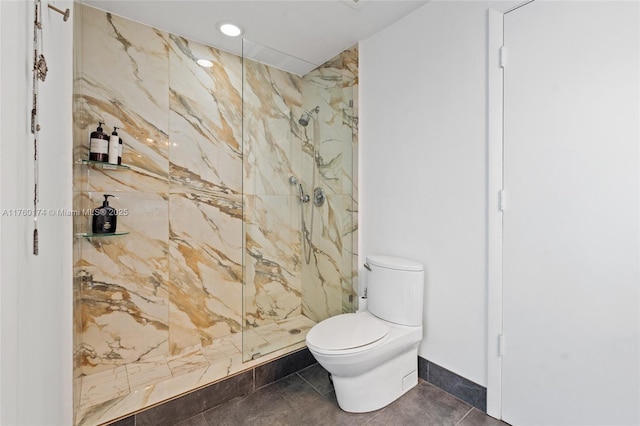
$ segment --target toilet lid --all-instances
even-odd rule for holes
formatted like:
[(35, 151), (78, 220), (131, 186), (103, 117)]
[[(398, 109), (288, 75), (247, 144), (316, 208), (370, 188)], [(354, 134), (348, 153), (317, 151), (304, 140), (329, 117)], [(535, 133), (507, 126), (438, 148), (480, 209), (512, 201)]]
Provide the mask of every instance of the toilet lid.
[(388, 326), (381, 321), (370, 316), (350, 313), (335, 316), (327, 319), (319, 323), (312, 328), (307, 335), (306, 339), (311, 345), (328, 350), (345, 350), (367, 345), (379, 340), (386, 336), (389, 332)]

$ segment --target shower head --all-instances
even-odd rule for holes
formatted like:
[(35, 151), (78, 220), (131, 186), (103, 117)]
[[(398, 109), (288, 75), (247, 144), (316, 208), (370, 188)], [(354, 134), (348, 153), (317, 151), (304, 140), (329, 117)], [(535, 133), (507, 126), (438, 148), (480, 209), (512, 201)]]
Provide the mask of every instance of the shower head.
[(309, 123), (312, 117), (313, 112), (314, 113), (318, 113), (320, 108), (318, 107), (320, 106), (316, 106), (315, 108), (310, 111), (304, 111), (298, 121), (300, 125), (304, 126), (304, 127), (308, 126)]
[(305, 112), (306, 113), (303, 113), (299, 119), (299, 124), (305, 127), (308, 126), (310, 119), (311, 118), (309, 114)]

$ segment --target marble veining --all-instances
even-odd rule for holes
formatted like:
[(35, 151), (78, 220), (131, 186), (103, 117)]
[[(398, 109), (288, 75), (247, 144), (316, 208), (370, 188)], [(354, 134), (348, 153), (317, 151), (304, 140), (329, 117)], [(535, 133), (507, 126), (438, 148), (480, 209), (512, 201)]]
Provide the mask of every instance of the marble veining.
[[(168, 243), (166, 194), (118, 193), (118, 198), (111, 204), (134, 206), (126, 216), (119, 217), (117, 231), (130, 231), (134, 238), (126, 237), (78, 239), (75, 243), (83, 255), (76, 263), (76, 275), (82, 277), (80, 291), (82, 319), (82, 369), (85, 374), (136, 361), (144, 357), (166, 352), (168, 348)], [(86, 193), (87, 204), (94, 206), (101, 205), (102, 194)], [(89, 227), (89, 217), (85, 226)]]
[[(171, 174), (174, 188), (186, 187), (205, 191), (209, 185), (236, 193), (242, 192), (242, 125), (242, 64), (239, 57), (172, 35), (170, 39), (170, 109), (169, 124), (171, 131), (170, 140)], [(210, 68), (203, 68), (194, 62), (200, 57), (210, 58), (214, 65)], [(183, 176), (188, 171), (191, 175)]]
[(166, 60), (168, 49), (168, 34), (86, 6), (82, 6), (77, 9), (82, 22), (91, 22), (77, 31), (75, 40), (81, 55), (77, 60), (74, 96), (74, 127), (74, 155), (78, 158), (87, 158), (89, 133), (97, 127), (98, 121), (106, 122), (105, 131), (110, 134), (114, 126), (119, 128), (118, 133), (123, 140), (123, 162), (132, 166), (132, 173), (92, 173), (90, 180), (87, 174), (76, 175), (74, 188), (79, 191), (150, 191), (167, 192), (168, 179), (168, 123), (165, 116), (168, 106), (168, 64)]
[[(242, 118), (241, 85), (242, 63), (236, 56), (175, 36), (171, 34), (169, 55), (170, 71), (170, 178), (171, 186), (170, 207), (170, 248), (172, 282), (170, 289), (171, 322), (170, 329), (170, 353), (176, 353), (194, 345), (207, 346), (215, 338), (242, 331), (242, 199), (241, 122)], [(203, 55), (215, 63), (209, 70), (198, 66), (194, 61)]]

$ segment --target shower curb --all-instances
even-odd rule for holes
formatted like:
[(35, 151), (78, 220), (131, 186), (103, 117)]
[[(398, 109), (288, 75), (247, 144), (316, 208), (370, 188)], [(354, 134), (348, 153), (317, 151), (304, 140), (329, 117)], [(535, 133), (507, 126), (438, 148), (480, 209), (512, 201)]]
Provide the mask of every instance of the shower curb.
[(123, 426), (171, 426), (211, 409), (237, 397), (245, 396), (267, 385), (316, 363), (316, 361), (307, 348), (303, 348), (266, 363), (244, 371), (214, 383), (195, 390), (133, 414), (121, 419), (105, 423), (102, 425)]

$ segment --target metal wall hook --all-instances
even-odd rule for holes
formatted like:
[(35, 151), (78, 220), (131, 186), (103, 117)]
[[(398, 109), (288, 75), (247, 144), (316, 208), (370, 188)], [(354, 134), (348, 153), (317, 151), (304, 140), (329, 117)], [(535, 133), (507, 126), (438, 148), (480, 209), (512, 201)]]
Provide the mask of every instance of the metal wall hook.
[(70, 15), (70, 9), (68, 8), (64, 11), (50, 4), (48, 4), (48, 8), (49, 8), (63, 15), (63, 21), (65, 21), (65, 22), (69, 19)]

